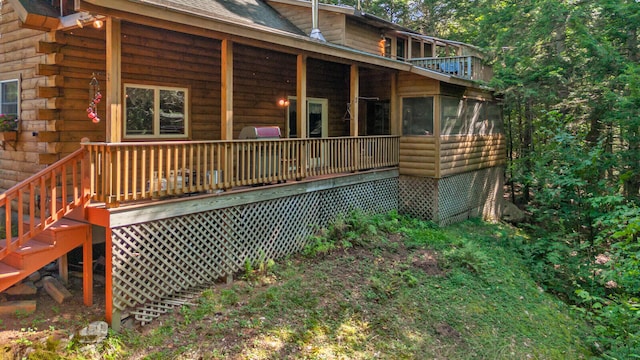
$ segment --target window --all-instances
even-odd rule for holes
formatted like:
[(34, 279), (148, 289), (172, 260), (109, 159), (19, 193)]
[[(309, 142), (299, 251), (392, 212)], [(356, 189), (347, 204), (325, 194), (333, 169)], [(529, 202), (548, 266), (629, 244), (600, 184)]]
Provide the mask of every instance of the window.
[(402, 112), (403, 134), (406, 135), (433, 135), (433, 105), (434, 101), (433, 97), (411, 97), (411, 98), (402, 98)]
[(406, 57), (406, 40), (401, 38), (397, 38), (397, 43), (396, 58), (399, 60), (404, 60)]
[(0, 81), (0, 114), (8, 115), (14, 118), (18, 118), (18, 98), (19, 100), (18, 91), (18, 80), (9, 80), (5, 81)]
[(479, 135), (483, 127), (483, 118), (484, 102), (478, 100), (470, 99), (466, 99), (466, 104), (463, 116), (463, 120), (467, 128), (467, 135)]
[(125, 84), (125, 138), (142, 138), (161, 137), (184, 138), (188, 137), (188, 90), (183, 88)]
[(485, 135), (502, 133), (503, 131), (501, 111), (500, 107), (494, 102), (484, 101), (472, 99), (464, 99), (464, 108), (460, 117), (462, 124), (461, 131), (457, 133), (464, 135)]
[(441, 135), (453, 135), (466, 134), (467, 130), (465, 122), (463, 121), (462, 114), (464, 102), (462, 99), (456, 97), (446, 96), (441, 96)]
[(386, 57), (391, 57), (392, 55), (392, 39), (388, 37), (385, 37), (384, 46), (384, 53)]
[(489, 102), (487, 105), (487, 117), (489, 125), (488, 129), (488, 133), (495, 134), (504, 133), (502, 113), (502, 109), (497, 103), (493, 102)]

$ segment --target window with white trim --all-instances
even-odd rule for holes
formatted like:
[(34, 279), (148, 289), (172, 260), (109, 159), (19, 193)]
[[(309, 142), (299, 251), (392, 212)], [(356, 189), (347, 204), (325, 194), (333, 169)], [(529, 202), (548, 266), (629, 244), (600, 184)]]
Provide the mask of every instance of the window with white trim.
[(17, 119), (18, 115), (18, 107), (19, 95), (18, 97), (19, 81), (16, 79), (10, 80), (0, 81), (0, 114), (6, 115), (15, 119)]
[(135, 84), (125, 84), (124, 91), (125, 95), (124, 124), (124, 137), (129, 139), (142, 138), (186, 138), (188, 134), (188, 88), (158, 86)]

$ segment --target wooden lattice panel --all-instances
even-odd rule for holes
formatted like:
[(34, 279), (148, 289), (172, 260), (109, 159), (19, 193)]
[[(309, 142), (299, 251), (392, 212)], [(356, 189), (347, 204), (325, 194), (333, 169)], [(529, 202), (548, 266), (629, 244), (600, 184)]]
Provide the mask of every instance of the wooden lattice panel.
[(496, 201), (502, 195), (503, 175), (503, 167), (494, 167), (452, 176), (440, 179), (406, 176), (400, 176), (399, 183), (399, 212), (417, 218), (434, 221), (441, 225), (446, 225), (461, 221), (476, 216), (481, 216), (487, 218), (496, 217)]
[(440, 225), (445, 225), (461, 221), (472, 216), (495, 217), (494, 211), (496, 201), (502, 193), (503, 175), (503, 167), (494, 167), (447, 177), (439, 180), (438, 185), (438, 209), (437, 220)]
[(113, 307), (119, 311), (131, 309), (149, 319), (166, 311), (167, 303), (162, 300), (193, 288), (211, 283), (215, 280), (243, 269), (246, 260), (254, 262), (260, 259), (276, 259), (299, 251), (304, 247), (315, 226), (325, 226), (339, 214), (359, 209), (366, 213), (384, 213), (398, 208), (398, 178), (388, 178), (291, 196), (142, 223), (112, 228), (113, 298)]
[(399, 206), (398, 211), (402, 214), (408, 215), (417, 218), (427, 220), (434, 220), (437, 213), (437, 180), (433, 178), (427, 178), (407, 176), (400, 176), (399, 183)]

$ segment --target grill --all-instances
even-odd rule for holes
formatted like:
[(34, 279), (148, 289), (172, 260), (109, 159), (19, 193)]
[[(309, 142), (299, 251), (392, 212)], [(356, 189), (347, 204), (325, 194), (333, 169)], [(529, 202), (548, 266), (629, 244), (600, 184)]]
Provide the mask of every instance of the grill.
[[(246, 173), (249, 177), (258, 178), (263, 178), (267, 177), (278, 176), (280, 156), (276, 151), (269, 151), (269, 149), (274, 149), (262, 144), (256, 145), (247, 145), (248, 149), (249, 160), (246, 164)], [(266, 140), (279, 139), (281, 136), (280, 128), (276, 126), (254, 127), (256, 126), (246, 126), (241, 131), (239, 135), (239, 139), (246, 140)]]

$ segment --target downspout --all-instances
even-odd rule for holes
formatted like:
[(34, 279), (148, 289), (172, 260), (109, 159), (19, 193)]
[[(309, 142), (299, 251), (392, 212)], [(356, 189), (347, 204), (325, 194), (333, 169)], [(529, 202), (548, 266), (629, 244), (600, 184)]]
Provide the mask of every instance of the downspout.
[(311, 0), (312, 6), (312, 29), (310, 35), (311, 38), (325, 42), (326, 41), (319, 29), (318, 23), (319, 1), (320, 0)]

